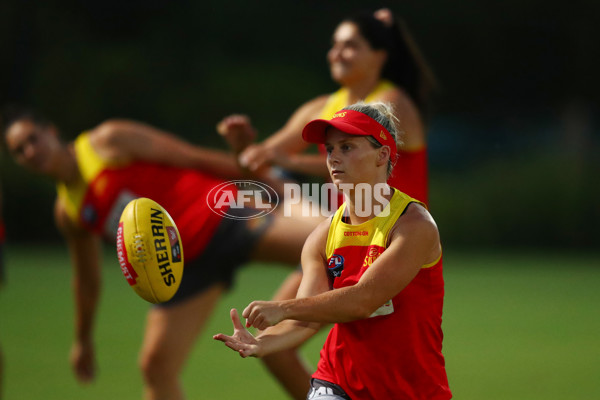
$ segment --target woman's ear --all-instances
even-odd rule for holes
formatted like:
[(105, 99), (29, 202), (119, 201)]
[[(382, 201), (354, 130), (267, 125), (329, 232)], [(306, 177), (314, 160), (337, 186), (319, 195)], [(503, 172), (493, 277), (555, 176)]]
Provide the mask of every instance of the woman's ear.
[(387, 164), (388, 161), (391, 155), (390, 147), (386, 145), (379, 148), (379, 151), (377, 159), (377, 166), (381, 166), (382, 165)]

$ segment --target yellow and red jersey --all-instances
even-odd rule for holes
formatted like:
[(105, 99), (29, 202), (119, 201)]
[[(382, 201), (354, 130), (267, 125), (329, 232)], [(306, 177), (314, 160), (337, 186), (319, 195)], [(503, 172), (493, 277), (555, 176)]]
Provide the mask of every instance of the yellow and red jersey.
[(74, 146), (81, 179), (77, 184), (71, 185), (59, 184), (57, 188), (59, 198), (71, 218), (86, 229), (101, 235), (110, 240), (114, 240), (122, 210), (133, 198), (144, 197), (152, 199), (165, 208), (173, 218), (180, 233), (187, 258), (192, 259), (200, 254), (216, 229), (222, 217), (212, 212), (207, 203), (206, 196), (211, 189), (224, 181), (198, 170), (173, 167), (147, 162), (137, 161), (119, 164), (104, 159), (95, 151), (90, 142), (88, 133), (83, 133), (74, 141)]
[[(395, 296), (383, 305), (367, 319), (335, 324), (329, 334), (322, 350), (317, 369), (313, 377), (338, 384), (354, 399), (414, 399), (445, 400), (451, 398), (442, 351), (443, 332), (441, 328), (444, 291), (444, 283), (442, 273), (442, 256), (436, 262), (422, 266), (415, 278)], [(356, 285), (364, 273), (387, 248), (389, 232), (410, 203), (419, 201), (395, 189), (389, 205), (389, 214), (386, 218), (384, 213), (360, 225), (350, 225), (343, 222), (345, 204), (340, 207), (332, 219), (326, 245), (328, 272), (333, 282), (334, 289)], [(399, 259), (398, 268), (403, 268)]]
[[(393, 170), (392, 174), (388, 180), (388, 184), (427, 204), (428, 202), (428, 171), (427, 148), (425, 147), (415, 150), (408, 151), (398, 148), (398, 158)], [(349, 94), (347, 88), (342, 88), (330, 95), (319, 117), (321, 119), (331, 119), (336, 112), (349, 105), (348, 98)], [(364, 100), (366, 103), (377, 101), (384, 92), (396, 88), (392, 82), (385, 80), (381, 80), (375, 88)], [(319, 148), (322, 153), (326, 153), (323, 145), (320, 145)], [(344, 199), (340, 197), (339, 205)]]

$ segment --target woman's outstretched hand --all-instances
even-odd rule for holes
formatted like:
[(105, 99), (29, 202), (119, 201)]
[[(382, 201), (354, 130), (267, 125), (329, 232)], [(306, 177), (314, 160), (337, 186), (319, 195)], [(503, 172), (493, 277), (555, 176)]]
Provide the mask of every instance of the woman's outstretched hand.
[(249, 357), (258, 357), (259, 346), (257, 341), (254, 337), (243, 325), (239, 317), (236, 309), (231, 309), (230, 314), (234, 329), (233, 335), (229, 336), (221, 333), (214, 335), (213, 339), (221, 341), (228, 347), (237, 352), (244, 358)]

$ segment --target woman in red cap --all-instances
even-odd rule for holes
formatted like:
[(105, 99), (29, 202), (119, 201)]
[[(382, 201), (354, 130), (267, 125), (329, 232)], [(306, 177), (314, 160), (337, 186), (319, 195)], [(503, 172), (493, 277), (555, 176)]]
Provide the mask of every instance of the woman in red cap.
[[(309, 145), (301, 137), (302, 128), (310, 121), (317, 118), (328, 119), (337, 111), (360, 100), (368, 102), (383, 101), (391, 103), (403, 127), (402, 142), (398, 144), (399, 157), (387, 182), (392, 186), (427, 204), (428, 192), (426, 123), (430, 94), (435, 84), (435, 79), (402, 21), (394, 16), (389, 9), (380, 9), (373, 13), (362, 13), (345, 18), (336, 28), (333, 34), (331, 48), (327, 55), (331, 77), (340, 87), (336, 92), (319, 96), (305, 103), (296, 110), (282, 128), (261, 143), (248, 144), (253, 138), (254, 129), (247, 118), (239, 115), (224, 119), (219, 126), (219, 132), (230, 140), (233, 150), (238, 152), (240, 164), (254, 172), (271, 164), (291, 173), (329, 177), (325, 162), (325, 149), (319, 144), (320, 154), (303, 153)], [(291, 350), (263, 359), (266, 365), (294, 399), (302, 399), (308, 387), (310, 372), (297, 351)], [(294, 297), (301, 279), (300, 270), (291, 273), (273, 298), (279, 300)]]
[(247, 326), (264, 330), (255, 338), (242, 325), (235, 309), (230, 311), (235, 333), (231, 336), (218, 334), (214, 336), (243, 357), (260, 357), (299, 345), (316, 333), (322, 324), (334, 324), (323, 347), (316, 372), (312, 375), (310, 391), (307, 398), (312, 400), (339, 399), (412, 399), (445, 400), (452, 397), (448, 384), (442, 352), (442, 314), (444, 290), (442, 271), (442, 252), (437, 226), (423, 203), (391, 187), (386, 183), (396, 158), (396, 142), (398, 135), (390, 108), (381, 103), (371, 105), (360, 103), (338, 111), (331, 120), (313, 120), (302, 130), (305, 141), (324, 144), (327, 151), (327, 166), (333, 183), (344, 192), (345, 202), (334, 215), (319, 225), (308, 238), (302, 253), (303, 276), (296, 299), (276, 301), (253, 301), (242, 313)]

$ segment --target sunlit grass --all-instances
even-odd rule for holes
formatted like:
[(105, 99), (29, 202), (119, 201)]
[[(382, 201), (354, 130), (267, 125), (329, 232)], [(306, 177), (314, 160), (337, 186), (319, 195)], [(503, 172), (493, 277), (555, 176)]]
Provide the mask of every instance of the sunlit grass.
[[(444, 320), (445, 341), (444, 347), (450, 384), (457, 399), (577, 399), (600, 398), (600, 384), (596, 378), (600, 367), (600, 348), (597, 344), (600, 328), (597, 308), (600, 303), (600, 282), (599, 255), (569, 252), (455, 251), (445, 249), (446, 298)], [(68, 362), (68, 353), (73, 334), (73, 309), (70, 285), (70, 268), (65, 248), (18, 246), (7, 249), (7, 284), (0, 293), (0, 337), (5, 363), (4, 395), (6, 399), (141, 399), (142, 384), (137, 365), (138, 352), (148, 305), (131, 290), (122, 276), (111, 249), (106, 252), (103, 271), (104, 289), (98, 319), (96, 340), (99, 369), (98, 380), (89, 386), (81, 386), (73, 379)], [(281, 266), (271, 267), (254, 264), (240, 271), (234, 290), (223, 298), (191, 355), (183, 376), (183, 383), (190, 399), (234, 399), (242, 396), (259, 399), (285, 399), (284, 394), (256, 359), (243, 359), (210, 338), (214, 332), (231, 332), (228, 310), (232, 307), (242, 308), (253, 299), (268, 299), (289, 270)], [(314, 365), (324, 337), (324, 332), (302, 349)]]

